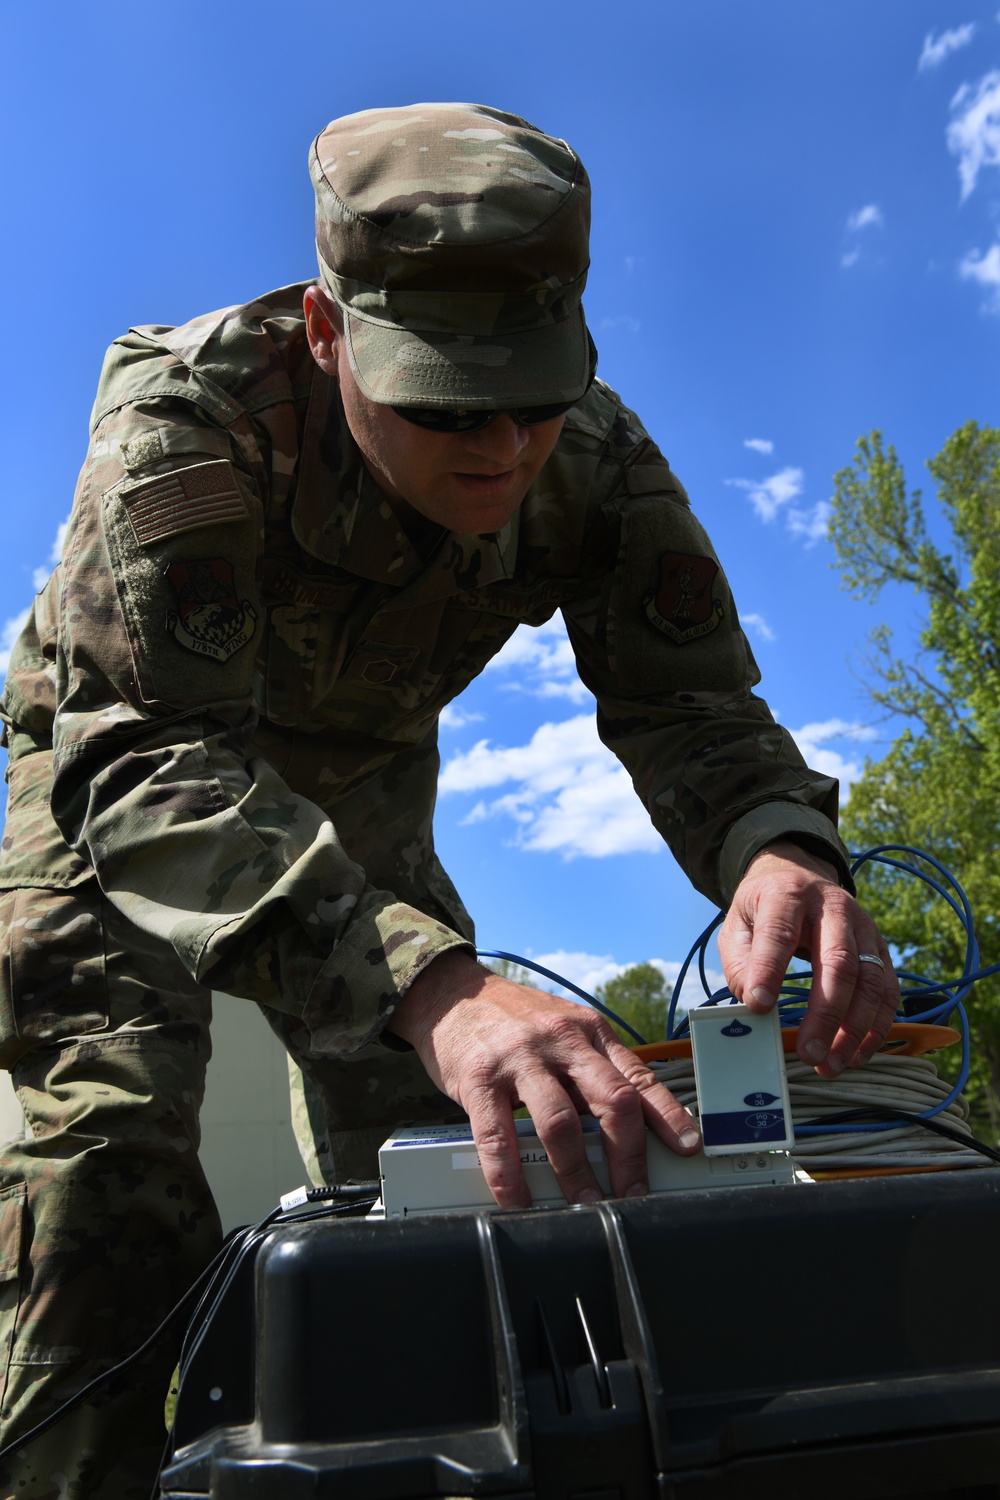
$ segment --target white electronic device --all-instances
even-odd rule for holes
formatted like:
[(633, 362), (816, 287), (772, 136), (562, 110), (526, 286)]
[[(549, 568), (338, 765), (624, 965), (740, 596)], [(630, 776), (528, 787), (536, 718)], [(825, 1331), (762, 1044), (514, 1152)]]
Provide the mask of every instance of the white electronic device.
[(741, 1004), (698, 1007), (688, 1012), (704, 1152), (709, 1157), (744, 1155), (749, 1151), (789, 1149), (794, 1143), (794, 1132), (777, 1007), (762, 1015)]
[[(487, 1186), (469, 1125), (442, 1125), (398, 1129), (379, 1149), (382, 1202), (385, 1218), (468, 1209), (496, 1211), (498, 1207)], [(785, 1183), (805, 1180), (788, 1156), (767, 1147), (713, 1160), (701, 1152), (684, 1158), (672, 1152), (647, 1130), (647, 1156), (650, 1192)], [(565, 1207), (565, 1201), (548, 1157), (531, 1120), (515, 1121), (520, 1143), (521, 1165), (535, 1208)], [(610, 1194), (610, 1183), (598, 1121), (588, 1116), (581, 1117), (587, 1157), (604, 1193)]]

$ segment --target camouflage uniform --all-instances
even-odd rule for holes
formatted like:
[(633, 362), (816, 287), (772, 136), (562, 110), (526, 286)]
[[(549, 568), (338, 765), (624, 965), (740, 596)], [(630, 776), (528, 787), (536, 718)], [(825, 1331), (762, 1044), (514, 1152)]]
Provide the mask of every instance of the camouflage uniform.
[[(94, 1374), (136, 1348), (218, 1246), (219, 1224), (196, 1156), (212, 987), (258, 1002), (325, 1106), (330, 1177), (372, 1173), (375, 1147), (399, 1118), (444, 1118), (451, 1109), (414, 1056), (382, 1030), (408, 985), (441, 952), (473, 946), (473, 925), (433, 850), (437, 717), (523, 622), (538, 625), (562, 608), (583, 680), (597, 696), (600, 735), (627, 768), (654, 823), (696, 885), (719, 904), (729, 899), (750, 856), (776, 836), (800, 837), (845, 867), (835, 829), (836, 783), (811, 771), (751, 689), (759, 678), (716, 557), (665, 459), (614, 393), (597, 381), (567, 418), (558, 446), (511, 523), (497, 535), (441, 534), (429, 552), (417, 551), (362, 463), (332, 383), (309, 354), (298, 285), (176, 328), (137, 328), (111, 346), (61, 564), (39, 597), (13, 654), (4, 701), (10, 792), (0, 874), (4, 985), (0, 995), (0, 1062), (12, 1070), (30, 1137), (5, 1149), (0, 1190), (0, 1323), (5, 1343), (2, 1446)], [(136, 1379), (86, 1405), (2, 1472), (9, 1491), (32, 1500), (144, 1494), (160, 1454), (162, 1393), (174, 1354), (168, 1349)]]

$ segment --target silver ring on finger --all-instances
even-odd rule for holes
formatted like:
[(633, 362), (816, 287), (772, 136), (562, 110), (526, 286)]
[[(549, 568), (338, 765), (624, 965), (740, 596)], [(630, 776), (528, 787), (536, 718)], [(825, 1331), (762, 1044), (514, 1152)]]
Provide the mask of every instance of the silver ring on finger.
[(875, 964), (884, 974), (885, 970), (885, 965), (879, 954), (867, 953), (860, 953), (857, 955), (859, 963)]

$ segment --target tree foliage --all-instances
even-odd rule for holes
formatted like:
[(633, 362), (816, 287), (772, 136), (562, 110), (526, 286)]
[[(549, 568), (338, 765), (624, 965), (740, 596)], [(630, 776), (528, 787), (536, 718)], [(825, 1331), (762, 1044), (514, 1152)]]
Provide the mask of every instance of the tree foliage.
[[(858, 597), (874, 601), (888, 584), (909, 588), (921, 607), (920, 650), (913, 659), (896, 653), (891, 632), (883, 625), (873, 632), (867, 666), (867, 689), (878, 708), (907, 722), (884, 758), (868, 765), (852, 789), (844, 820), (844, 835), (854, 849), (895, 842), (928, 850), (956, 875), (970, 898), (985, 964), (1000, 959), (1000, 735), (1000, 430), (969, 423), (955, 432), (928, 466), (950, 534), (947, 551), (931, 540), (920, 490), (908, 492), (899, 458), (877, 431), (859, 441), (854, 463), (836, 475), (830, 531), (846, 586)], [(905, 961), (935, 978), (959, 974), (964, 951), (960, 923), (922, 883), (879, 871), (868, 878), (862, 896)], [(978, 1127), (1000, 1134), (1000, 982), (995, 979), (977, 985), (970, 1004), (974, 1063), (968, 1092)]]
[(523, 966), (506, 959), (498, 959), (490, 962), (485, 966), (501, 977), (515, 983), (539, 990), (543, 993), (553, 993), (552, 989), (545, 989), (540, 976)]
[[(595, 997), (629, 1024), (648, 1042), (665, 1040), (669, 992), (663, 974), (654, 964), (647, 962), (629, 967), (619, 975), (596, 988)], [(634, 1046), (634, 1038), (612, 1022), (613, 1028), (626, 1044)]]

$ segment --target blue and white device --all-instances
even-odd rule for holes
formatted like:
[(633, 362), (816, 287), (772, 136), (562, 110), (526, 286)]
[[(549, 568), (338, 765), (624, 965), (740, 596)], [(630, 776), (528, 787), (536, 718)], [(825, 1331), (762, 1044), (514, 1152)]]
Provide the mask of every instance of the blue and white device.
[(766, 1014), (757, 1014), (742, 1004), (699, 1007), (689, 1012), (694, 1068), (705, 1155), (710, 1156), (742, 1154), (755, 1147), (767, 1151), (789, 1149), (795, 1142), (777, 1006)]

